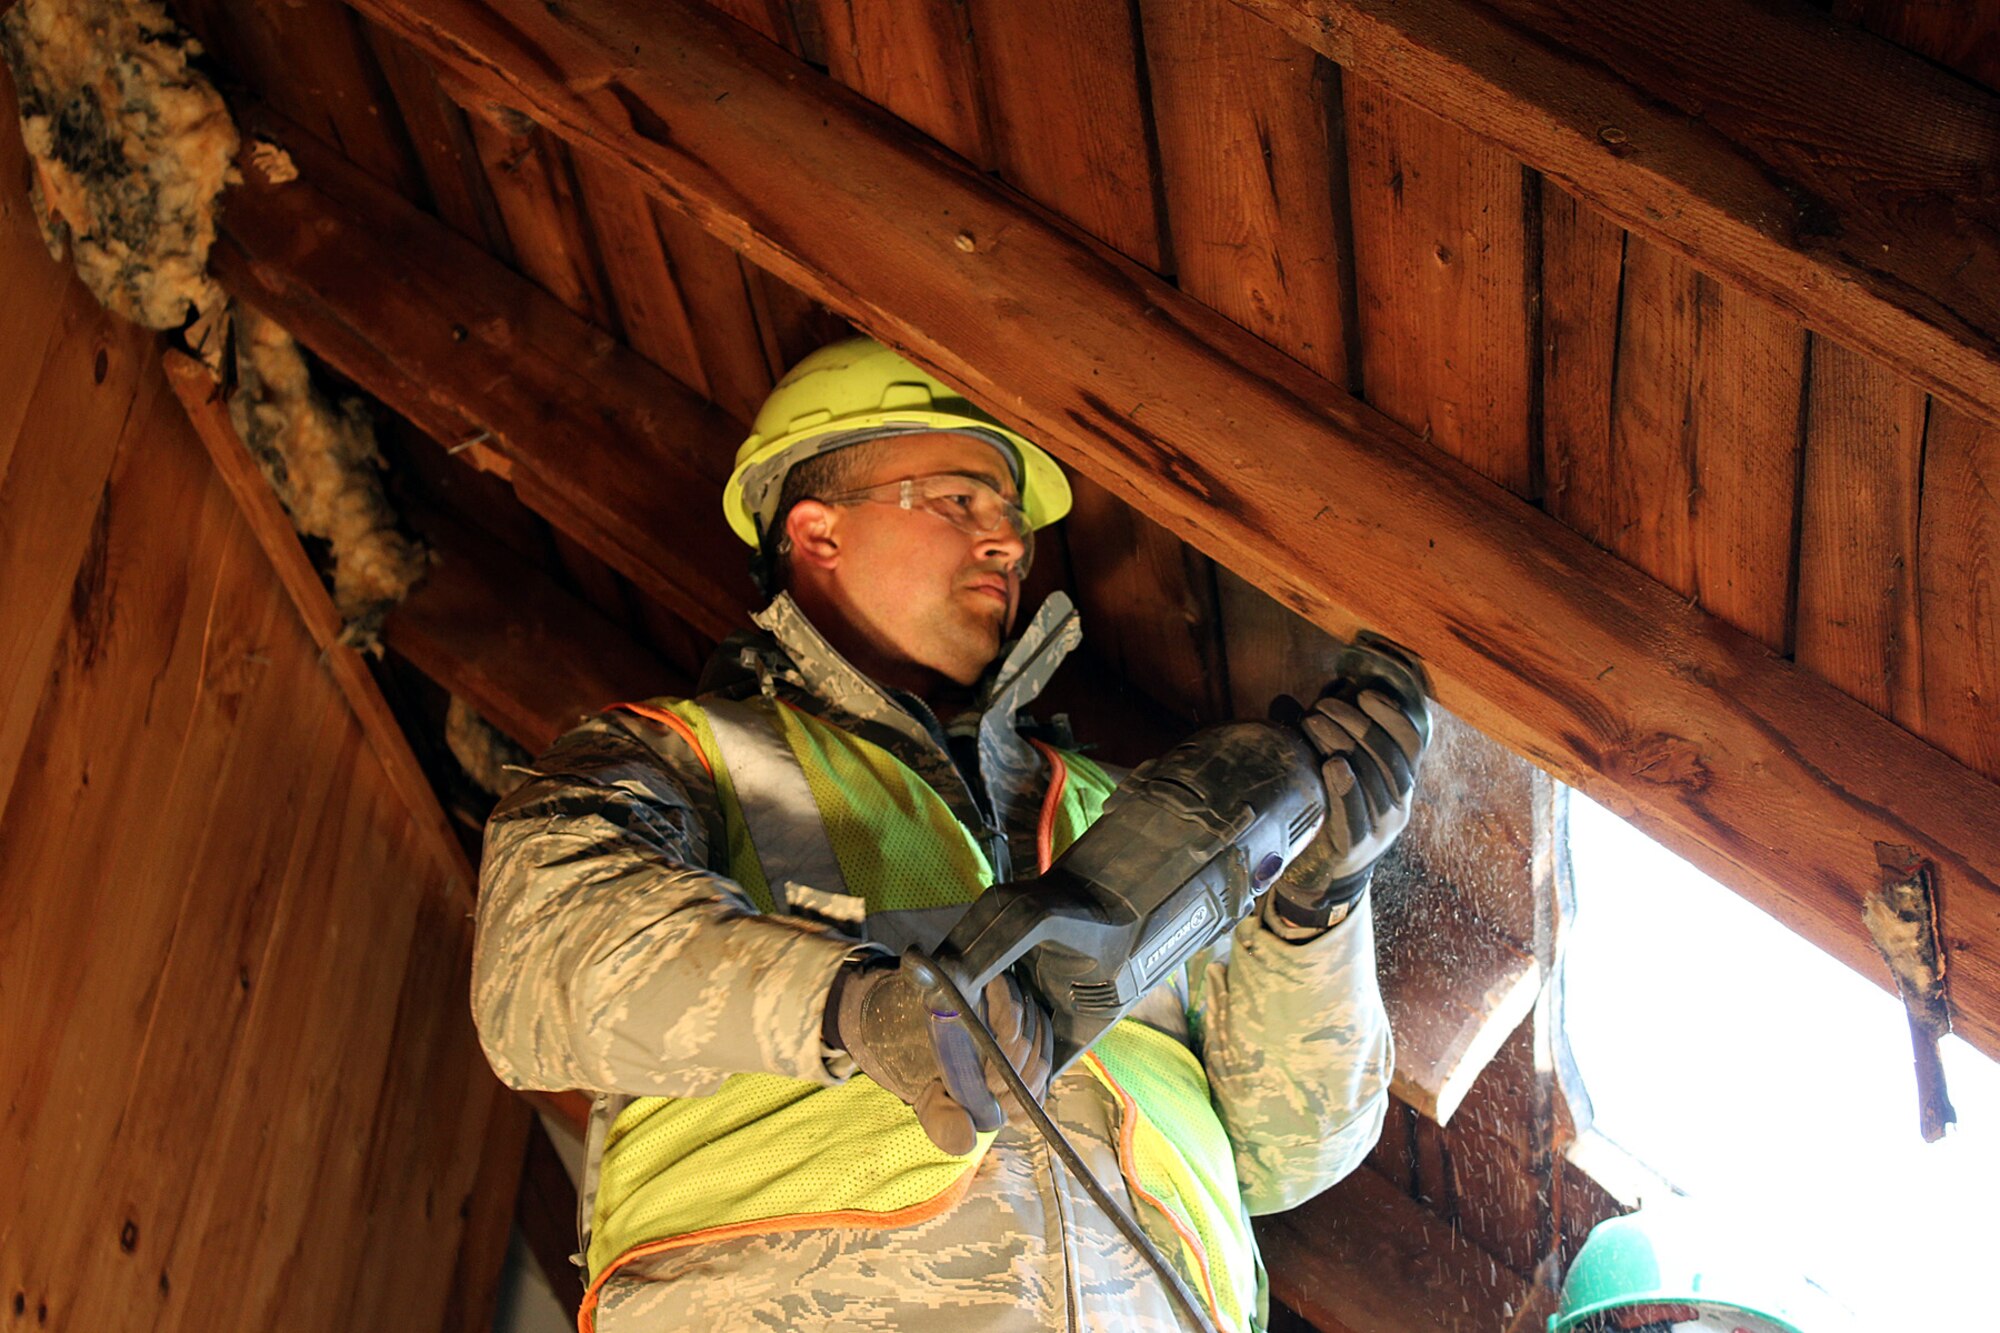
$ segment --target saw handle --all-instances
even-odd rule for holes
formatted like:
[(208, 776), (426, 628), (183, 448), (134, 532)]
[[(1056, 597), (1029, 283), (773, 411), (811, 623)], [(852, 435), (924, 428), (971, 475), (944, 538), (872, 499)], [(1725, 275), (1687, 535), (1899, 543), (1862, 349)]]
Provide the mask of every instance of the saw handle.
[[(943, 968), (913, 945), (902, 955), (901, 966), (919, 990), (930, 1013), (930, 1037), (949, 1095), (966, 1110), (976, 1131), (995, 1132), (1005, 1123), (1005, 1114), (987, 1084), (984, 1067), (967, 1025), (969, 1007), (973, 1004), (950, 979)], [(977, 1013), (970, 1014), (970, 1021), (979, 1021)]]

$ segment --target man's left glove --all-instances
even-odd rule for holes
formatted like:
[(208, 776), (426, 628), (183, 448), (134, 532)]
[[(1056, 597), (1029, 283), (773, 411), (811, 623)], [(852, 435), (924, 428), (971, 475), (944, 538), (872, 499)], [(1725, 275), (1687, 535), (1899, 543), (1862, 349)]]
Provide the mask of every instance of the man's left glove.
[(1274, 887), (1272, 906), (1278, 917), (1295, 928), (1323, 928), (1342, 918), (1368, 886), (1375, 865), (1407, 825), (1412, 813), (1416, 774), (1431, 733), (1431, 719), (1426, 699), (1405, 699), (1386, 689), (1366, 688), (1350, 678), (1334, 682), (1310, 710), (1301, 710), (1295, 701), (1282, 697), (1272, 706), (1275, 719), (1298, 727), (1320, 758), (1330, 811), (1319, 835)]
[[(971, 1117), (948, 1093), (932, 1037), (931, 1013), (920, 991), (892, 957), (863, 959), (843, 966), (830, 992), (824, 1032), (828, 1044), (848, 1052), (861, 1072), (912, 1107), (928, 1137), (942, 1150), (959, 1156), (971, 1151), (977, 1141)], [(998, 1043), (1038, 1099), (1046, 1090), (1052, 1068), (1053, 1022), (1007, 973), (986, 986), (981, 1007)], [(1005, 1108), (1014, 1102), (998, 1072), (987, 1070), (988, 1087)]]

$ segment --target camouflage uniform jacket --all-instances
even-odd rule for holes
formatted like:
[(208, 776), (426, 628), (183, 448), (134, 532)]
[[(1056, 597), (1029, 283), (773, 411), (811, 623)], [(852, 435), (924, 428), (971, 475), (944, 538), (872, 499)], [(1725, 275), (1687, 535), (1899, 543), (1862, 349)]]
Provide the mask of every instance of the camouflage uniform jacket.
[[(736, 1071), (762, 1071), (831, 1085), (852, 1067), (822, 1043), (822, 1010), (835, 969), (864, 946), (857, 917), (807, 886), (788, 886), (785, 914), (761, 915), (717, 866), (727, 865), (722, 820), (713, 783), (682, 739), (634, 716), (606, 712), (565, 735), (535, 764), (535, 776), (496, 809), (487, 831), (473, 981), (474, 1014), (493, 1068), (515, 1088), (596, 1090), (584, 1214), (605, 1126), (633, 1096), (703, 1096)], [(691, 1245), (630, 1264), (607, 1280), (596, 1315), (600, 1331), (842, 1327), (894, 1329), (1172, 1329), (1177, 1325), (1156, 1278), (1029, 1126), (1009, 1124), (984, 1158), (964, 1199), (939, 1217), (899, 1229), (807, 1229)], [(1326, 1188), (1357, 1165), (1380, 1133), (1391, 1043), (1375, 980), (1371, 918), (1364, 907), (1335, 929), (1302, 944), (1282, 941), (1257, 917), (1141, 1004), (1136, 1016), (1187, 1043), (1203, 1061), (1251, 1214), (1285, 1209)], [(943, 731), (918, 700), (889, 694), (845, 663), (784, 596), (756, 619), (765, 633), (726, 642), (703, 684), (711, 692), (740, 698), (761, 689), (885, 747), (927, 780), (994, 856), (998, 874), (1033, 872), (1036, 822), (1047, 779), (1016, 718), (1081, 637), (1073, 609), (1058, 594), (1012, 647), (981, 694), (983, 709), (953, 720), (948, 734), (977, 741), (977, 795), (938, 738)], [(1116, 1108), (1101, 1084), (1078, 1066), (1052, 1085), (1046, 1104), (1104, 1183), (1124, 1194), (1116, 1153)], [(1177, 1252), (1164, 1220), (1134, 1208), (1168, 1253)]]

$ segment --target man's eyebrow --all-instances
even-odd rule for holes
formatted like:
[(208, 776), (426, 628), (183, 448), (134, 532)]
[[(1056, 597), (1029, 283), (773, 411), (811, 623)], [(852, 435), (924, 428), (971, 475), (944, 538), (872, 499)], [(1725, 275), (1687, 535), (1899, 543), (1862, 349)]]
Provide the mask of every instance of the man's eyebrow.
[(999, 474), (968, 469), (951, 469), (941, 475), (961, 477), (982, 482), (1003, 496), (1009, 496), (1012, 486), (1012, 476), (1003, 477)]

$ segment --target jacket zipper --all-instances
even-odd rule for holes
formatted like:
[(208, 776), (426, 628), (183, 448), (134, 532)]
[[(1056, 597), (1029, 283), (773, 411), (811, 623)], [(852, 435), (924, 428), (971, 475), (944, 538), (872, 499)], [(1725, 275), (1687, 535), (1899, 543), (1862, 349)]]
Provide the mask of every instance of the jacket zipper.
[(1049, 1169), (1051, 1189), (1058, 1221), (1058, 1232), (1066, 1315), (1065, 1328), (1071, 1333), (1080, 1329), (1078, 1302), (1070, 1251), (1074, 1236), (1065, 1197), (1066, 1185), (1062, 1167), (1050, 1145), (1042, 1144), (1041, 1150)]

